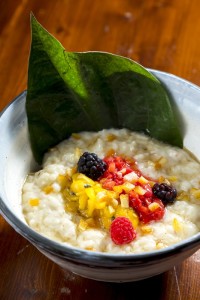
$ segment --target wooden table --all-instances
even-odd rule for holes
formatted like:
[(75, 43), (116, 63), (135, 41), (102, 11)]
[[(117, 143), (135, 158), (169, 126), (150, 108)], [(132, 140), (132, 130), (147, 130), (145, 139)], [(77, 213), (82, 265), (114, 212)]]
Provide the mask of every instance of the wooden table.
[[(59, 0), (55, 1), (45, 0), (0, 0), (0, 111), (16, 96), (26, 88), (27, 78), (27, 70), (30, 42), (30, 29), (29, 22), (31, 10), (46, 28), (61, 41), (65, 48), (71, 51), (77, 51), (98, 50), (111, 52), (129, 57), (147, 67), (172, 73), (182, 77), (200, 86), (200, 33), (199, 0), (150, 0), (146, 1), (138, 0)], [(61, 269), (42, 255), (27, 241), (16, 233), (1, 216), (0, 219), (0, 300), (53, 299), (148, 299), (151, 294), (151, 299), (174, 300), (200, 300), (200, 250), (180, 265), (163, 274), (153, 278), (138, 282), (120, 284), (97, 282), (77, 276)]]

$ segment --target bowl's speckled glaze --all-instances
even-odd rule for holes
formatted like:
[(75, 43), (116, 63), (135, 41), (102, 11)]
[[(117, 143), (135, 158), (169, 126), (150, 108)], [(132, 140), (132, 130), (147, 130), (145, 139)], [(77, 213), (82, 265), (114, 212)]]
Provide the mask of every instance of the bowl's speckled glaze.
[[(25, 108), (26, 92), (22, 92), (0, 115), (0, 209), (3, 216), (13, 228), (33, 244), (45, 255), (62, 267), (82, 276), (98, 280), (118, 282), (133, 281), (139, 280), (150, 277), (165, 271), (180, 263), (195, 252), (200, 248), (200, 233), (179, 243), (164, 249), (140, 254), (124, 255), (92, 252), (65, 246), (56, 242), (50, 240), (42, 236), (28, 227), (23, 217), (21, 210), (21, 186), (28, 172), (38, 167), (33, 159), (29, 143)], [(184, 137), (184, 146), (194, 154), (199, 160), (200, 156), (200, 141), (198, 137), (198, 130), (200, 123), (200, 88), (185, 80), (170, 74), (154, 70), (150, 70), (166, 87), (174, 100), (174, 104), (180, 112), (183, 123)]]

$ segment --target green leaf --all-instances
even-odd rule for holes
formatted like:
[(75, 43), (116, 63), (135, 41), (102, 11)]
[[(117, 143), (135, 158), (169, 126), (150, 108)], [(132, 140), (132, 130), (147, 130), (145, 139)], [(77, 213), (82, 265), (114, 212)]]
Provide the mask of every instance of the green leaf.
[(33, 16), (31, 17), (32, 39), (28, 75), (28, 85), (26, 107), (31, 145), (34, 156), (37, 162), (41, 163), (44, 154), (47, 150), (75, 132), (86, 131), (96, 131), (106, 128), (128, 128), (134, 131), (144, 132), (157, 139), (176, 146), (182, 147), (182, 137), (166, 90), (153, 75), (140, 65), (129, 59), (108, 53), (98, 52), (87, 52), (79, 53), (67, 52), (60, 43), (41, 26)]

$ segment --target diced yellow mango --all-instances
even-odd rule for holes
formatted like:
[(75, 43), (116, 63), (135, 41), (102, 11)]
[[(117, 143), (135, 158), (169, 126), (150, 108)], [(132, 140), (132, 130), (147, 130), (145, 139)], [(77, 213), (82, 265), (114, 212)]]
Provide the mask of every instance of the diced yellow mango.
[(152, 228), (150, 226), (146, 225), (142, 226), (140, 228), (143, 234), (148, 234), (153, 232)]
[(58, 175), (57, 179), (56, 180), (59, 185), (60, 185), (61, 189), (61, 190), (65, 188), (65, 187), (69, 187), (71, 183), (71, 178), (68, 174), (64, 175), (60, 175), (62, 174)]
[(86, 219), (86, 221), (89, 227), (93, 227), (93, 228), (97, 226), (96, 222), (95, 222), (94, 218), (90, 218)]
[(161, 176), (158, 178), (158, 182), (161, 183), (163, 183), (165, 181), (165, 177)]
[(182, 229), (181, 223), (175, 218), (173, 220), (173, 227), (176, 233), (179, 233)]
[(156, 244), (156, 248), (159, 249), (160, 249), (164, 248), (164, 244), (161, 242), (157, 242)]
[(126, 182), (122, 185), (125, 192), (128, 193), (132, 190), (134, 189), (135, 185), (129, 182)]
[(136, 186), (134, 189), (135, 192), (139, 195), (144, 195), (146, 192), (147, 191), (140, 186)]
[(155, 163), (155, 169), (158, 170), (165, 166), (167, 162), (167, 159), (164, 157), (162, 157), (158, 159)]
[(115, 210), (113, 212), (109, 207), (105, 207), (104, 209), (100, 211), (100, 222), (103, 228), (108, 229), (109, 229), (112, 221), (112, 217), (114, 216)]
[(108, 210), (111, 216), (114, 215), (115, 209), (114, 210), (113, 206), (109, 205), (108, 208)]
[(147, 184), (148, 182), (148, 181), (145, 177), (141, 176), (140, 176), (138, 180), (139, 183), (142, 184)]
[(149, 210), (153, 212), (159, 208), (160, 208), (160, 205), (156, 202), (154, 202), (148, 205)]
[(194, 188), (193, 187), (190, 191), (191, 195), (197, 199), (200, 199), (200, 189)]
[(169, 176), (168, 179), (170, 182), (176, 182), (178, 180), (177, 176)]
[(39, 198), (33, 198), (29, 200), (29, 204), (32, 206), (38, 206), (40, 201)]
[(181, 200), (188, 201), (190, 200), (189, 194), (187, 192), (183, 191), (182, 191), (178, 194), (177, 199), (177, 200)]
[(119, 206), (116, 208), (115, 217), (119, 217), (122, 216), (128, 218), (131, 222), (134, 228), (136, 228), (137, 227), (139, 223), (139, 219), (138, 216), (132, 208), (123, 208), (120, 206)]
[(131, 183), (135, 183), (138, 179), (138, 175), (134, 172), (129, 172), (131, 173), (126, 174), (124, 177), (125, 180)]
[(90, 187), (91, 188), (86, 188), (85, 191), (86, 195), (90, 198), (90, 201), (92, 198), (92, 202), (93, 200), (94, 202), (96, 197), (94, 189)]
[(78, 209), (78, 202), (76, 201), (70, 201), (66, 203), (65, 206), (66, 211), (73, 212), (73, 213), (77, 213)]
[(102, 209), (106, 207), (106, 202), (100, 202), (96, 201), (95, 204), (95, 208), (98, 209)]
[(129, 198), (128, 194), (121, 194), (120, 197), (121, 207), (126, 208), (130, 207), (129, 206)]
[(87, 214), (90, 218), (91, 217), (93, 212), (95, 208), (95, 201), (92, 199), (93, 200), (89, 199), (88, 202)]
[(119, 194), (123, 192), (123, 185), (117, 185), (113, 187), (113, 190)]
[(62, 193), (63, 196), (65, 200), (72, 201), (78, 201), (78, 199), (77, 195), (72, 192), (68, 189), (67, 188), (63, 190)]
[(79, 197), (79, 209), (81, 210), (85, 210), (87, 208), (87, 204), (88, 196), (84, 193), (82, 193)]
[(84, 185), (85, 185), (84, 181), (82, 180), (74, 180), (71, 185), (70, 188), (71, 191), (75, 193), (77, 193), (85, 189)]
[(88, 224), (85, 220), (81, 219), (79, 222), (78, 228), (82, 230), (86, 230), (88, 226)]
[(42, 189), (44, 193), (49, 194), (53, 192), (54, 190), (52, 186), (50, 185), (46, 185), (48, 186), (43, 187), (43, 189)]
[(83, 180), (84, 182), (85, 183), (89, 183), (87, 184), (93, 185), (94, 183), (94, 181), (85, 175), (81, 173), (75, 173), (74, 175), (73, 173), (72, 179), (75, 180)]

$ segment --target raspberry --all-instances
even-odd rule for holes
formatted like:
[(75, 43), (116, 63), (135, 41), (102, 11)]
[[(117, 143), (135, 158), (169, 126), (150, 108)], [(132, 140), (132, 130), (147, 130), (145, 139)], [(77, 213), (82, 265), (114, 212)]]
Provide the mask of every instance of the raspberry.
[(165, 183), (160, 183), (162, 184), (155, 183), (152, 189), (153, 193), (157, 198), (161, 199), (161, 200), (165, 205), (174, 202), (177, 195), (177, 192), (175, 188)]
[(127, 244), (133, 241), (136, 237), (136, 232), (131, 222), (128, 218), (124, 217), (118, 217), (111, 223), (110, 232), (112, 241), (116, 244), (119, 245)]
[(96, 180), (103, 175), (107, 167), (107, 164), (102, 160), (94, 153), (84, 152), (82, 156), (79, 158), (78, 165), (78, 172), (81, 173), (85, 174), (85, 175), (94, 180)]

